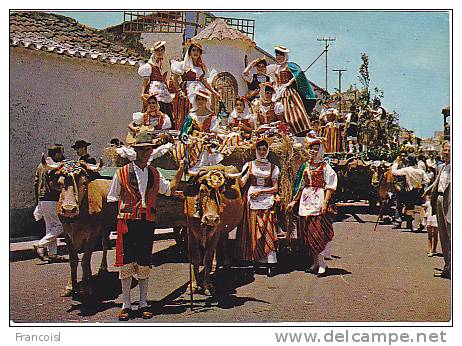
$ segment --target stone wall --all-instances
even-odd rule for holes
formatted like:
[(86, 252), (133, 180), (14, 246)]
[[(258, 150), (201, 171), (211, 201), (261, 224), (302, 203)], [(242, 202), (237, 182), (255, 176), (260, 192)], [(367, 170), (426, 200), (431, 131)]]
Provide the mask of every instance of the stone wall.
[(41, 155), (52, 143), (62, 143), (65, 147), (66, 158), (78, 158), (71, 146), (77, 139), (84, 139), (92, 143), (88, 150), (92, 156), (100, 157), (111, 138), (118, 137), (124, 140), (127, 133), (127, 125), (131, 119), (131, 114), (140, 108), (140, 93), (142, 82), (137, 73), (137, 66), (113, 65), (87, 59), (63, 56), (51, 53), (21, 48), (10, 48), (10, 217), (10, 230), (12, 235), (30, 234), (29, 227), (34, 224), (31, 215), (34, 205), (33, 181), (36, 168), (40, 161)]

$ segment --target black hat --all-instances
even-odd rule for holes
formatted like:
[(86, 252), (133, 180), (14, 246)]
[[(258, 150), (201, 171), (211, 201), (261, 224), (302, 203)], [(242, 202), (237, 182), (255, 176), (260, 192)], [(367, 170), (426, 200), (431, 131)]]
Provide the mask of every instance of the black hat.
[(123, 145), (123, 143), (120, 139), (116, 138), (112, 138), (110, 141), (110, 145), (115, 146), (119, 146)]
[(91, 145), (91, 143), (87, 142), (84, 140), (77, 140), (73, 146), (72, 144), (72, 148), (75, 150), (79, 148), (81, 148), (85, 147), (85, 148)]
[(412, 166), (416, 165), (417, 163), (416, 155), (412, 153), (407, 156), (407, 158), (408, 164)]

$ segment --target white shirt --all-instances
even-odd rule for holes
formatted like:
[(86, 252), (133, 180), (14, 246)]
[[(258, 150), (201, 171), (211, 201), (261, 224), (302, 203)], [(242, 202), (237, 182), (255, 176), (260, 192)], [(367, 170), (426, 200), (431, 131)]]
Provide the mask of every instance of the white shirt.
[[(252, 161), (252, 173), (256, 178), (257, 182), (257, 186), (250, 186), (248, 192), (248, 200), (249, 206), (251, 210), (264, 210), (268, 209), (272, 207), (274, 203), (274, 193), (263, 193), (255, 198), (250, 197), (251, 193), (261, 190), (267, 189), (270, 187), (264, 187), (265, 179), (269, 177), (271, 172), (271, 165), (269, 162), (265, 165), (261, 166), (254, 161)], [(271, 178), (272, 181), (277, 180), (280, 173), (279, 167), (274, 166)], [(250, 175), (250, 168), (242, 178), (243, 182), (246, 182)], [(243, 167), (242, 172), (246, 170), (250, 163), (246, 163)]]
[[(171, 128), (172, 127), (170, 119), (167, 115), (163, 114), (162, 113), (163, 122), (161, 130), (167, 130)], [(159, 121), (159, 117), (150, 117), (149, 120), (149, 124), (154, 127), (155, 127), (158, 125)]]
[(443, 168), (439, 179), (438, 188), (438, 192), (444, 193), (445, 190), (448, 185), (449, 185), (451, 177), (451, 164), (446, 164)]
[[(148, 169), (147, 165), (144, 169), (139, 168), (134, 162), (134, 168), (135, 174), (138, 184), (139, 191), (141, 196), (142, 207), (146, 208), (146, 192), (148, 180)], [(120, 200), (121, 186), (120, 180), (117, 173), (113, 178), (112, 182), (107, 198), (107, 202), (116, 202)], [(170, 187), (169, 181), (164, 178), (159, 171), (159, 188), (158, 193), (164, 195), (169, 196), (171, 192)]]
[[(336, 190), (337, 186), (338, 178), (336, 173), (330, 165), (326, 164), (323, 170), (323, 175), (325, 184), (325, 188), (322, 188), (310, 186), (305, 186), (302, 191), (300, 199), (298, 215), (303, 216), (320, 215), (322, 206), (325, 197), (325, 189)], [(304, 184), (304, 180), (302, 180), (302, 184)]]
[(396, 169), (395, 166), (392, 166), (392, 174), (401, 176), (405, 176), (407, 185), (409, 190), (417, 188), (421, 188), (423, 184), (425, 184), (429, 182), (425, 171), (415, 166), (405, 167), (400, 169)]

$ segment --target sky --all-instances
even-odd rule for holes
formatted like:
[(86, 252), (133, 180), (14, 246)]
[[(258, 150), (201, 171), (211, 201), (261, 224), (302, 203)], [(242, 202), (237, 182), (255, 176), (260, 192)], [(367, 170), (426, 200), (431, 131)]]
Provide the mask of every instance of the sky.
[[(443, 120), (441, 109), (450, 104), (450, 44), (449, 13), (441, 11), (426, 12), (370, 11), (286, 11), (267, 12), (212, 12), (218, 16), (255, 19), (255, 40), (257, 45), (270, 53), (274, 54), (274, 45), (284, 45), (290, 49), (289, 60), (297, 63), (305, 70), (324, 49), (324, 42), (317, 42), (317, 38), (332, 37), (336, 39), (329, 48), (328, 57), (328, 90), (333, 93), (338, 86), (338, 74), (331, 69), (347, 69), (342, 75), (342, 90), (346, 90), (351, 84), (360, 87), (358, 78), (362, 52), (369, 56), (369, 69), (372, 88), (377, 87), (384, 91), (383, 106), (389, 111), (396, 111), (400, 117), (400, 126), (414, 130), (417, 136), (425, 138), (433, 136), (434, 132), (442, 130)], [(83, 24), (96, 28), (103, 28), (121, 23), (123, 19), (123, 12), (55, 12), (74, 18)], [(323, 56), (306, 73), (308, 78), (321, 87), (325, 87), (325, 57)]]

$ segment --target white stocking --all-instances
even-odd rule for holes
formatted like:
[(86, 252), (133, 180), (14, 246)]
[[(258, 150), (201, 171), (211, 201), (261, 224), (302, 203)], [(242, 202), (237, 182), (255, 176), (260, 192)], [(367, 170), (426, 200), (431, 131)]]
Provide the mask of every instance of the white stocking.
[(149, 279), (138, 279), (138, 281), (140, 292), (139, 308), (145, 307), (148, 306), (147, 300), (147, 296)]
[(131, 300), (130, 293), (132, 281), (132, 277), (131, 276), (128, 278), (121, 279), (122, 292), (123, 304), (122, 308), (124, 309), (126, 308), (131, 309)]

